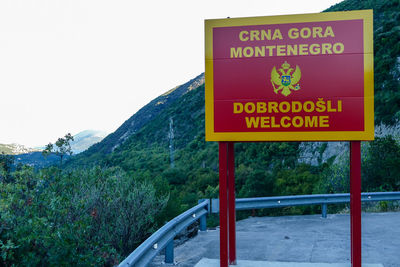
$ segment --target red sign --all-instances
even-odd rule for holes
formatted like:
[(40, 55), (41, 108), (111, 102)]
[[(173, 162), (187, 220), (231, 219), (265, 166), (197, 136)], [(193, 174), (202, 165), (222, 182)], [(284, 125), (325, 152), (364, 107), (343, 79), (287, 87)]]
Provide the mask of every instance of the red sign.
[(339, 12), (288, 16), (214, 20), (206, 20), (206, 139), (210, 141), (262, 141), (307, 140), (372, 140), (374, 135), (373, 112), (373, 62), (372, 39), (372, 11)]

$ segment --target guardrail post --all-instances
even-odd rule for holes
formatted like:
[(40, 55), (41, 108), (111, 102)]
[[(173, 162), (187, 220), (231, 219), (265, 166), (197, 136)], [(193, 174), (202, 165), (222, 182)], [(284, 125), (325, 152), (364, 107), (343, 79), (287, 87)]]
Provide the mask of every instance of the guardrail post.
[[(200, 231), (205, 231), (207, 230), (206, 217), (208, 215), (206, 215), (199, 217)], [(210, 199), (200, 199), (199, 201), (198, 199), (198, 204), (202, 203), (202, 202), (206, 201), (208, 205), (206, 206), (208, 213), (211, 213), (210, 204), (211, 203)]]
[(173, 264), (174, 262), (174, 241), (173, 239), (166, 245), (165, 250), (165, 263), (168, 264)]
[(200, 224), (200, 231), (205, 231), (207, 230), (206, 223), (206, 215), (202, 215), (204, 216), (201, 216), (199, 220)]
[(211, 213), (219, 213), (219, 198), (215, 199), (211, 199)]
[(322, 218), (327, 218), (327, 203), (323, 203), (322, 206)]

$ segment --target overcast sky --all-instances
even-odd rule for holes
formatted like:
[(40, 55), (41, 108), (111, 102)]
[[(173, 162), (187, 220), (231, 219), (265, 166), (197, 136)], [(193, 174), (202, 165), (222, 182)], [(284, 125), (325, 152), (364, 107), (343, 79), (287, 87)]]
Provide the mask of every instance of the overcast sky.
[(69, 132), (74, 134), (87, 129), (101, 130), (110, 133), (114, 131), (126, 120), (143, 106), (162, 93), (193, 78), (204, 71), (204, 19), (232, 17), (262, 16), (286, 14), (312, 13), (319, 12), (341, 1), (335, 0), (281, 0), (277, 1), (261, 0), (203, 0), (199, 1), (181, 0), (156, 0), (150, 1), (113, 0), (0, 0), (0, 143), (17, 143), (32, 147), (46, 145)]

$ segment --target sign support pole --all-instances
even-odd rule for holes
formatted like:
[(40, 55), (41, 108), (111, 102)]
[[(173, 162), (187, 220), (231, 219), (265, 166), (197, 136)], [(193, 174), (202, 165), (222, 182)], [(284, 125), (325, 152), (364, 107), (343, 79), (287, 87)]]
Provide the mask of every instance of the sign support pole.
[(236, 218), (235, 205), (235, 169), (234, 146), (234, 142), (228, 142), (228, 212), (229, 232), (228, 236), (229, 246), (229, 265), (236, 265), (236, 231), (235, 222)]
[(361, 214), (361, 141), (351, 141), (350, 144), (350, 205), (351, 227), (351, 259), (352, 267), (361, 267)]
[(219, 142), (219, 205), (220, 215), (219, 213), (220, 221), (220, 267), (228, 267), (228, 191), (227, 193), (228, 185), (228, 160), (227, 158), (228, 146), (227, 142)]

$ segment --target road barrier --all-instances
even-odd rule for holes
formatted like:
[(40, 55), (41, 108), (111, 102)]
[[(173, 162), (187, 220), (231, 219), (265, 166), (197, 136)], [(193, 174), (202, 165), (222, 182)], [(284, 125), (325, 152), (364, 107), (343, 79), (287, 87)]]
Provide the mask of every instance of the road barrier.
[[(155, 256), (165, 249), (165, 263), (170, 264), (174, 264), (174, 246), (173, 241), (175, 236), (192, 224), (198, 220), (200, 224), (200, 231), (206, 231), (206, 217), (207, 213), (219, 213), (219, 199), (204, 200), (199, 201), (199, 204), (174, 218), (162, 227), (147, 239), (128, 256), (124, 261), (119, 264), (119, 267), (145, 267), (152, 261)], [(346, 203), (350, 202), (350, 194), (330, 194), (308, 195), (288, 196), (249, 198), (244, 198), (236, 199), (236, 210), (246, 210), (268, 208), (273, 208), (293, 206), (314, 205), (321, 205), (322, 215), (323, 219), (327, 217), (327, 208), (328, 204), (333, 204)], [(364, 202), (379, 201), (393, 201), (400, 200), (400, 192), (372, 192), (368, 193), (362, 193), (361, 200)]]
[[(271, 197), (249, 198), (244, 198), (236, 199), (236, 210), (244, 210), (268, 208), (274, 208), (294, 206), (315, 205), (321, 205), (322, 215), (323, 219), (327, 217), (327, 204), (333, 204), (346, 203), (350, 202), (350, 193), (345, 193), (343, 194), (324, 194), (308, 195), (286, 196)], [(363, 202), (374, 201), (389, 201), (400, 200), (400, 192), (370, 192), (361, 194), (361, 199)], [(211, 199), (211, 213), (219, 213), (219, 199)]]
[(196, 221), (199, 220), (200, 224), (200, 231), (206, 231), (206, 215), (209, 210), (209, 200), (203, 200), (199, 204), (174, 218), (158, 230), (147, 239), (138, 247), (123, 261), (119, 265), (119, 267), (143, 267), (148, 265), (156, 255), (160, 253), (165, 248), (165, 262), (169, 264), (173, 264), (173, 257), (174, 259), (173, 250), (174, 250), (173, 243), (174, 237)]

